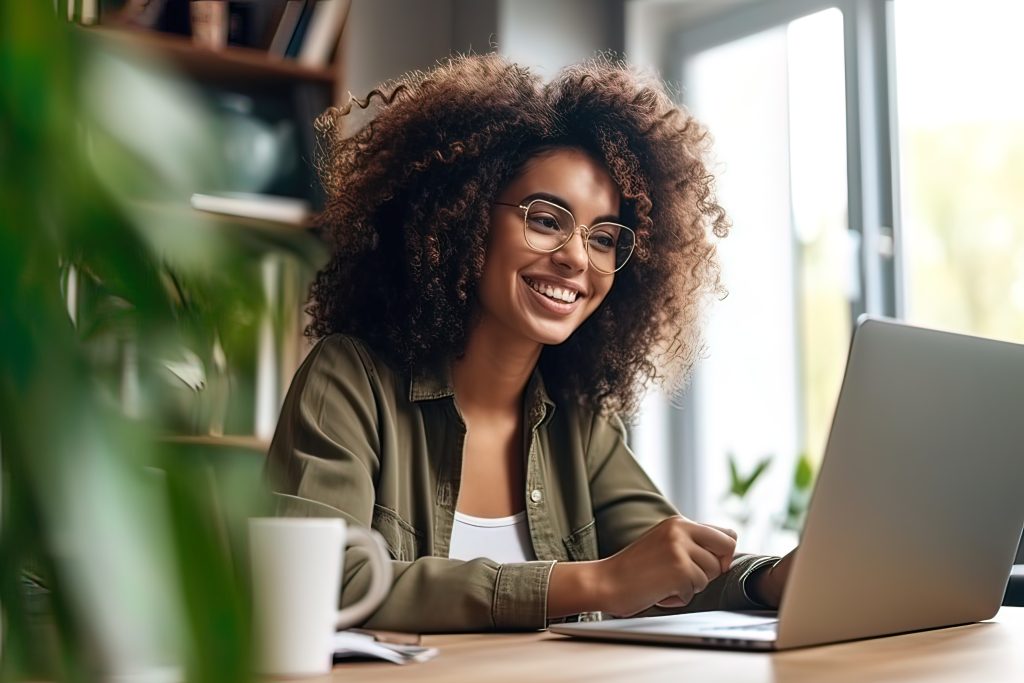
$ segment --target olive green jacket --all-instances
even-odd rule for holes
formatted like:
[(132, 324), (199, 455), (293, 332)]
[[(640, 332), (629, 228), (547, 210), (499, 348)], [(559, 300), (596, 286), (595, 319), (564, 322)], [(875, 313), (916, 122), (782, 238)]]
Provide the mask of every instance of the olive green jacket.
[[(380, 532), (393, 559), (394, 579), (390, 594), (364, 625), (371, 628), (420, 632), (545, 629), (549, 574), (555, 561), (596, 560), (616, 553), (660, 521), (678, 513), (649, 480), (627, 447), (624, 424), (571, 405), (555, 404), (545, 390), (539, 372), (535, 372), (524, 395), (525, 503), (531, 542), (538, 561), (500, 564), (484, 558), (467, 561), (448, 559), (466, 429), (456, 405), (448, 367), (422, 368), (409, 376), (395, 370), (355, 338), (334, 334), (318, 343), (297, 373), (287, 396), (269, 454), (267, 472), (278, 499), (293, 502), (281, 514), (334, 515)], [(756, 608), (743, 589), (744, 578), (771, 558), (739, 556), (731, 568), (694, 599), (687, 610)], [(354, 547), (345, 553), (342, 592), (343, 605), (363, 595), (370, 578), (363, 550)]]

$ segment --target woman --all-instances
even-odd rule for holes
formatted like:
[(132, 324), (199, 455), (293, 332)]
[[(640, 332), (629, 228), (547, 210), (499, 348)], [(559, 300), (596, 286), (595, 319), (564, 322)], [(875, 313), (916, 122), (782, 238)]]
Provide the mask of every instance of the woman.
[[(632, 458), (620, 416), (634, 414), (644, 384), (653, 380), (677, 389), (699, 351), (702, 305), (720, 289), (709, 228), (721, 237), (727, 229), (704, 163), (706, 131), (668, 99), (659, 85), (610, 60), (598, 59), (567, 69), (546, 86), (529, 72), (494, 55), (464, 57), (374, 90), (362, 105), (381, 104), (373, 121), (349, 139), (339, 133), (346, 112), (330, 111), (318, 122), (325, 142), (321, 168), (328, 196), (323, 222), (333, 242), (333, 257), (314, 282), (308, 333), (319, 341), (293, 380), (269, 454), (269, 471), (277, 491), (382, 533), (394, 562), (394, 588), (366, 626), (419, 632), (544, 628), (551, 619), (598, 612), (619, 616), (662, 610), (777, 606), (789, 561), (734, 555), (735, 533), (681, 518)], [(359, 549), (346, 555), (342, 602), (357, 599), (370, 579)]]

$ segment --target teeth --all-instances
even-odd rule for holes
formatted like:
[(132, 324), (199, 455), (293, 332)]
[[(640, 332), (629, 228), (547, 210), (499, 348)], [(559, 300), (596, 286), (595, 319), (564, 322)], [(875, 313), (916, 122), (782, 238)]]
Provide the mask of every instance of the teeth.
[(529, 286), (533, 289), (551, 298), (568, 303), (572, 303), (578, 298), (578, 292), (573, 290), (559, 287), (555, 287), (550, 285), (540, 284), (529, 279), (526, 280)]

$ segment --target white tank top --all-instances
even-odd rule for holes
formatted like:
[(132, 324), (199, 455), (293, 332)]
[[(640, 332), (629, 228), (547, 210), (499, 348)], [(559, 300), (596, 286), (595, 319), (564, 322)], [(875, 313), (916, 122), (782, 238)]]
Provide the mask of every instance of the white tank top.
[(469, 560), (484, 557), (499, 563), (524, 562), (536, 559), (532, 547), (525, 510), (512, 516), (497, 518), (480, 518), (464, 514), (456, 510), (454, 514), (454, 522), (451, 537), (449, 555), (450, 559)]

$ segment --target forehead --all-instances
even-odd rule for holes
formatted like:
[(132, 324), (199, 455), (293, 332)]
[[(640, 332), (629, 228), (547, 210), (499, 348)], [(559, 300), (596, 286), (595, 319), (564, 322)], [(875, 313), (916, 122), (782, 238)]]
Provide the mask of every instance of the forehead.
[(516, 195), (508, 198), (517, 201), (533, 193), (545, 193), (562, 199), (567, 208), (578, 214), (577, 218), (582, 220), (599, 215), (618, 215), (620, 205), (620, 191), (602, 163), (586, 152), (575, 148), (554, 148), (540, 153), (527, 161), (521, 172), (509, 185), (505, 194)]

